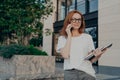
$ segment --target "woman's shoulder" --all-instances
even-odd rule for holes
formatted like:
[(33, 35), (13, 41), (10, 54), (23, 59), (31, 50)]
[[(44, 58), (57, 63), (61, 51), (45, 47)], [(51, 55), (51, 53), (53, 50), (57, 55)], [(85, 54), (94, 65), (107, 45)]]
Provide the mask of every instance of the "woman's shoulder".
[(66, 37), (64, 36), (59, 36), (58, 39), (66, 39)]
[(83, 33), (83, 36), (90, 38), (92, 38), (92, 36), (91, 35), (87, 33)]
[(59, 38), (65, 38), (65, 36), (60, 35)]

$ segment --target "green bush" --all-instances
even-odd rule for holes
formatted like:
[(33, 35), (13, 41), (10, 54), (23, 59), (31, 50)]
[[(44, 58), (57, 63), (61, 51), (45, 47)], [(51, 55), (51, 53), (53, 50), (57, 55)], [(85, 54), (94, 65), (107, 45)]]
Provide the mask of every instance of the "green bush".
[(41, 45), (42, 47), (42, 42), (43, 38), (41, 37), (39, 38), (31, 38), (33, 39), (29, 40), (29, 43), (30, 45), (39, 46)]
[(39, 50), (36, 48), (32, 46), (29, 46), (28, 48), (28, 52), (29, 50), (31, 54), (34, 55), (46, 55), (48, 54), (44, 51)]
[(26, 46), (15, 44), (11, 44), (13, 45), (5, 46), (0, 46), (0, 56), (2, 56), (4, 58), (8, 58), (9, 59), (14, 55), (47, 55), (47, 53), (43, 51), (39, 50), (36, 48), (32, 46)]

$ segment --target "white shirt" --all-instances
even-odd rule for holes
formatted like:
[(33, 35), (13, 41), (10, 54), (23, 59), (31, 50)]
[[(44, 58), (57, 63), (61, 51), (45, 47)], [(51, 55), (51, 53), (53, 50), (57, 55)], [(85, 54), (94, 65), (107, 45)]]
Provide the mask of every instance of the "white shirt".
[[(87, 60), (84, 60), (84, 58), (88, 55), (88, 51), (89, 53), (90, 51), (95, 49), (94, 46), (92, 38), (89, 34), (82, 33), (81, 35), (76, 37), (72, 37), (71, 43), (70, 56), (68, 59), (64, 59), (64, 70), (73, 69), (73, 68), (84, 71), (85, 72), (95, 77), (95, 72), (91, 62)], [(66, 38), (64, 36), (60, 36), (58, 39), (57, 52), (60, 52), (60, 49), (64, 47), (66, 42)]]

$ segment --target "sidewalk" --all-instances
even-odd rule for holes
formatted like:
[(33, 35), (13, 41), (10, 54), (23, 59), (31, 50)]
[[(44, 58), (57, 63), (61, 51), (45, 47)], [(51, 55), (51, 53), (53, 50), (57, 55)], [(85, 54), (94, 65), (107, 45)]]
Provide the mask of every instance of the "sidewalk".
[[(94, 66), (95, 69), (97, 73), (96, 72), (97, 80), (120, 80), (120, 67), (116, 67), (104, 66), (100, 66), (98, 67)], [(63, 63), (58, 63), (57, 61), (56, 66), (56, 68), (63, 69)]]
[(116, 67), (104, 66), (99, 66), (98, 69), (99, 70), (97, 74), (96, 75), (98, 80), (120, 80), (120, 67)]

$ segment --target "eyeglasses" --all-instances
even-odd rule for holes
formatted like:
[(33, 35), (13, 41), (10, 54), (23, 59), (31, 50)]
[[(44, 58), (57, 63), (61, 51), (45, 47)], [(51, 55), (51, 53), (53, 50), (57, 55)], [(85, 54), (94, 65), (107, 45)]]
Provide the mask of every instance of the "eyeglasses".
[(72, 20), (71, 18), (71, 22), (75, 23), (76, 22), (81, 22), (82, 21), (81, 18), (75, 19), (77, 18), (73, 18)]

